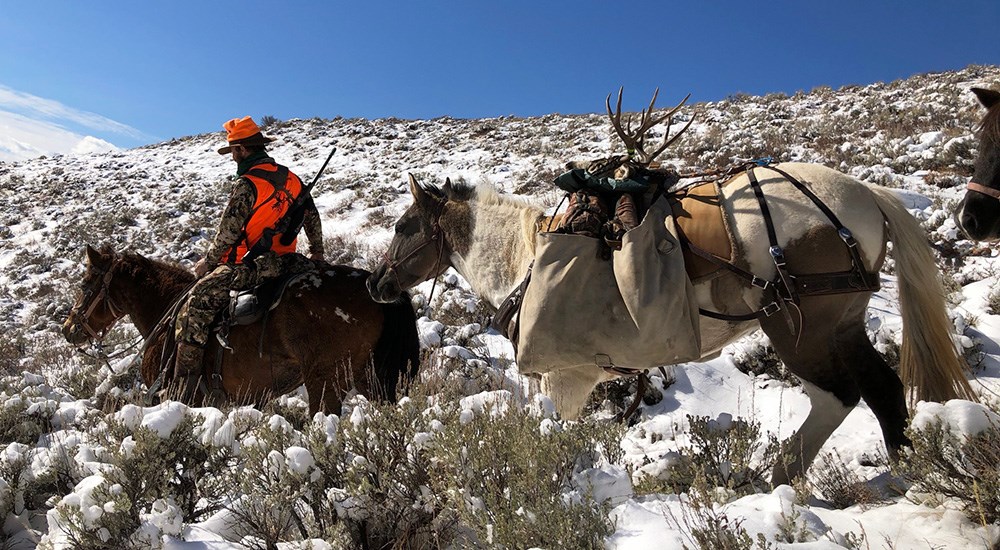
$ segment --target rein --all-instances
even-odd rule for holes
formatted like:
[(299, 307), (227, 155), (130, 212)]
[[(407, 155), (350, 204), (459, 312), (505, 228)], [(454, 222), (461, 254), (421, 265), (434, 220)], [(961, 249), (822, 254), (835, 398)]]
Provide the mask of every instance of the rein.
[(998, 200), (1000, 200), (1000, 190), (996, 189), (974, 182), (970, 181), (967, 185), (967, 190), (975, 191), (986, 195)]

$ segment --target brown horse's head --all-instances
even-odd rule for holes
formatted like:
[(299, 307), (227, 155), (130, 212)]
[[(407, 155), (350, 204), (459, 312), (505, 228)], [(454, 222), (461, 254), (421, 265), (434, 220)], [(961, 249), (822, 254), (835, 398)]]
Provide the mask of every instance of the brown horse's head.
[(1000, 240), (1000, 91), (972, 88), (974, 92), (983, 106), (987, 108), (987, 113), (979, 128), (980, 146), (972, 180), (968, 184), (968, 191), (958, 207), (956, 221), (967, 236), (972, 240), (993, 241)]
[(100, 340), (117, 320), (125, 315), (111, 300), (111, 284), (115, 269), (120, 262), (118, 254), (108, 246), (98, 250), (87, 244), (86, 249), (88, 266), (81, 285), (81, 292), (62, 328), (63, 334), (69, 343), (80, 346), (92, 339)]
[(440, 188), (421, 186), (411, 173), (408, 180), (414, 201), (394, 226), (395, 233), (384, 260), (367, 279), (367, 286), (372, 297), (378, 302), (387, 303), (396, 301), (403, 291), (443, 273), (450, 267), (449, 259), (451, 248), (447, 240), (442, 225), (449, 201), (454, 193), (450, 179)]

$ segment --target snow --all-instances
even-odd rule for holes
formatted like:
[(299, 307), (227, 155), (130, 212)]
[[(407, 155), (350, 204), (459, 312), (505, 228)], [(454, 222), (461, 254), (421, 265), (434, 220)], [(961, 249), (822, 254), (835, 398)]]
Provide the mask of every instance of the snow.
[[(57, 548), (70, 547), (57, 509), (77, 509), (87, 526), (95, 526), (118, 505), (97, 497), (108, 485), (108, 452), (86, 427), (104, 420), (103, 399), (122, 398), (110, 416), (131, 433), (142, 427), (166, 439), (190, 416), (201, 444), (237, 454), (260, 448), (265, 466), (277, 476), (317, 476), (317, 459), (300, 439), (303, 421), (334, 447), (342, 421), (363, 431), (374, 413), (363, 396), (353, 397), (343, 411), (302, 417), (307, 402), (301, 390), (276, 400), (282, 415), (243, 406), (226, 412), (168, 401), (153, 407), (139, 406), (112, 378), (128, 373), (134, 351), (106, 364), (79, 358), (56, 334), (69, 306), (62, 289), (77, 288), (82, 244), (107, 240), (145, 254), (191, 266), (208, 243), (232, 169), (229, 159), (211, 153), (220, 136), (208, 133), (129, 151), (107, 150), (104, 143), (81, 136), (63, 136), (75, 154), (0, 165), (0, 328), (37, 342), (33, 356), (17, 359), (25, 371), (0, 389), (0, 410), (50, 423), (35, 442), (1, 444), (0, 465), (26, 460), (28, 477), (41, 477), (66, 460), (79, 471), (71, 490), (56, 497), (37, 524), (26, 519), (25, 496), (0, 473), (0, 510), (8, 513), (3, 532), (30, 549), (40, 536)], [(342, 146), (320, 182), (316, 200), (333, 253), (362, 268), (380, 257), (392, 235), (392, 223), (410, 204), (405, 173), (412, 170), (433, 184), (448, 176), (475, 183), (487, 181), (508, 192), (520, 189), (550, 207), (559, 200), (540, 176), (560, 170), (565, 161), (602, 155), (614, 149), (603, 114), (522, 119), (406, 121), (290, 121), (274, 130), (281, 139), (270, 152), (306, 177), (316, 173), (332, 134)], [(948, 303), (963, 347), (981, 353), (972, 384), (987, 399), (1000, 395), (1000, 318), (988, 305), (1000, 288), (995, 275), (998, 246), (962, 241), (950, 214), (969, 175), (962, 156), (944, 170), (936, 159), (954, 157), (976, 143), (970, 129), (978, 115), (964, 89), (1000, 78), (1000, 70), (992, 69), (819, 95), (806, 94), (767, 105), (762, 98), (705, 104), (690, 133), (703, 137), (720, 127), (729, 142), (760, 150), (757, 137), (773, 126), (847, 117), (867, 103), (913, 109), (922, 97), (951, 119), (904, 136), (847, 127), (829, 152), (820, 152), (809, 137), (787, 149), (791, 158), (828, 163), (871, 183), (892, 187), (940, 248), (956, 250), (957, 259), (942, 260), (957, 290)], [(609, 504), (616, 527), (606, 546), (617, 549), (692, 546), (690, 494), (635, 494), (640, 479), (661, 475), (678, 461), (679, 450), (690, 444), (688, 417), (709, 417), (723, 431), (740, 419), (756, 421), (764, 433), (786, 439), (809, 413), (809, 400), (800, 388), (769, 377), (743, 374), (737, 364), (765, 348), (768, 339), (757, 332), (726, 348), (718, 359), (672, 366), (651, 377), (664, 399), (640, 406), (638, 421), (625, 431), (620, 464), (600, 458), (576, 471), (566, 501), (592, 498)], [(424, 283), (412, 291), (421, 346), (431, 355), (424, 372), (463, 382), (456, 403), (459, 423), (521, 407), (538, 417), (538, 433), (550, 437), (565, 429), (550, 398), (539, 393), (537, 381), (519, 375), (510, 342), (472, 318), (481, 304), (458, 274), (449, 271), (436, 285), (433, 308), (426, 307), (433, 283)], [(1000, 539), (997, 525), (979, 526), (949, 503), (931, 507), (895, 495), (882, 505), (836, 509), (814, 498), (801, 505), (789, 486), (720, 503), (713, 508), (751, 533), (774, 541), (791, 522), (807, 541), (776, 544), (780, 548), (841, 548), (863, 533), (869, 548), (984, 548)], [(142, 512), (138, 537), (152, 547), (192, 550), (241, 548), (233, 511), (224, 509), (196, 523), (185, 523), (176, 502), (160, 498)], [(836, 454), (849, 470), (875, 486), (890, 475), (877, 459), (885, 454), (880, 427), (863, 401), (826, 442), (819, 455)], [(940, 423), (957, 436), (968, 437), (995, 426), (998, 416), (983, 405), (957, 400), (916, 405), (913, 427)], [(899, 344), (901, 324), (895, 277), (887, 270), (867, 312), (868, 331), (877, 349), (885, 353)], [(92, 370), (100, 374), (97, 394), (76, 395), (68, 379)], [(409, 442), (415, 451), (429, 449), (446, 426), (437, 419)], [(273, 450), (248, 428), (261, 423), (289, 440)], [(340, 517), (363, 517), (361, 502), (334, 492)], [(0, 159), (36, 155), (11, 138), (0, 142)], [(316, 540), (280, 543), (279, 548), (329, 548), (329, 543)], [(138, 334), (124, 322), (114, 346), (125, 348)], [(724, 152), (698, 157), (712, 167), (729, 162)], [(110, 447), (130, 452), (137, 438), (127, 435)], [(471, 132), (480, 123), (489, 123), (493, 134), (481, 140)], [(354, 456), (352, 465), (360, 470), (372, 467), (374, 457)], [(932, 183), (941, 171), (957, 177), (954, 185)], [(444, 319), (444, 309), (465, 315), (456, 325)], [(431, 396), (429, 412), (444, 405), (444, 396)], [(614, 413), (604, 404), (588, 422)], [(332, 313), (347, 322), (357, 322), (339, 309)], [(691, 169), (680, 157), (664, 159)]]
[(169, 401), (161, 405), (147, 409), (143, 413), (140, 426), (151, 430), (162, 438), (168, 437), (174, 429), (184, 418), (188, 410), (187, 406), (181, 403), (173, 401)]

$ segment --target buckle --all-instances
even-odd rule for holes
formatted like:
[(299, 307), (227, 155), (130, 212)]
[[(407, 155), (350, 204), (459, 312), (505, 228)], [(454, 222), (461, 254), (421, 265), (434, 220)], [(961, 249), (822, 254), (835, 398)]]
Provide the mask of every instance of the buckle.
[(775, 313), (781, 310), (780, 304), (776, 301), (765, 306), (762, 310), (766, 317), (769, 317)]
[(845, 227), (838, 230), (838, 234), (843, 241), (851, 248), (856, 247), (858, 243), (854, 238), (853, 235), (849, 229)]
[(759, 277), (754, 274), (751, 281), (751, 285), (758, 288), (763, 289), (767, 289), (771, 284), (771, 282), (765, 279)]
[(769, 252), (777, 266), (781, 267), (785, 265), (785, 261), (783, 255), (783, 249), (779, 246), (776, 245), (769, 248)]

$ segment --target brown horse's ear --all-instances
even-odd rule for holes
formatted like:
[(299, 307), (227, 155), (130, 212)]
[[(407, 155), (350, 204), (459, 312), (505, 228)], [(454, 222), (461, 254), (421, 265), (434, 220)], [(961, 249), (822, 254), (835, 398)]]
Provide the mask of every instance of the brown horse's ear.
[(92, 265), (96, 265), (102, 262), (103, 258), (100, 252), (89, 244), (86, 244), (86, 254), (90, 264)]
[(453, 198), (454, 192), (450, 178), (451, 177), (446, 177), (445, 183), (443, 185), (441, 189), (445, 196), (449, 198)]
[(988, 109), (1000, 102), (1000, 91), (980, 88), (972, 88), (971, 90), (977, 97), (982, 105)]

